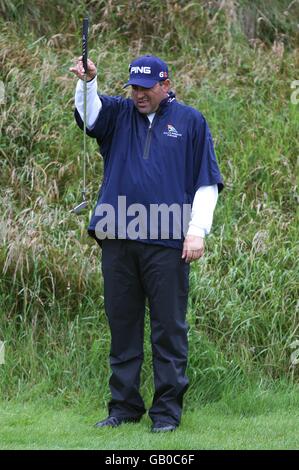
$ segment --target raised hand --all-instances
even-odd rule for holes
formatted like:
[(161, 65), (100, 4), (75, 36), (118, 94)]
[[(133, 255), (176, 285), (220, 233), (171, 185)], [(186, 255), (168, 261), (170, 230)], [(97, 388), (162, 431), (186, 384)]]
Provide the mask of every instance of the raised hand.
[[(75, 74), (79, 79), (83, 80), (84, 78), (84, 70), (82, 56), (81, 56), (73, 61), (77, 64), (73, 67), (69, 67), (69, 71)], [(88, 68), (86, 77), (88, 81), (92, 80), (97, 74), (97, 69), (94, 63), (89, 59), (87, 61), (87, 68)]]

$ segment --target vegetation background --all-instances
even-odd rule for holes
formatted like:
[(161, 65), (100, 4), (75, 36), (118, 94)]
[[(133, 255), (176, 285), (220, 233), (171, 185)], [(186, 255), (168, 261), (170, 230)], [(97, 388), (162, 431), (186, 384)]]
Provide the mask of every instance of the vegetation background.
[[(74, 216), (68, 212), (81, 198), (83, 138), (73, 119), (75, 78), (68, 70), (81, 51), (81, 21), (87, 11), (90, 19), (89, 53), (99, 70), (99, 89), (105, 94), (122, 94), (131, 58), (146, 53), (154, 53), (168, 62), (178, 99), (199, 109), (207, 119), (214, 137), (217, 156), (226, 185), (217, 205), (212, 232), (208, 238), (205, 258), (192, 266), (188, 317), (190, 348), (188, 372), (190, 387), (186, 397), (187, 410), (232, 396), (229, 406), (239, 408), (234, 398), (246, 393), (246, 405), (239, 413), (254, 413), (263, 394), (274, 388), (298, 390), (299, 367), (298, 268), (298, 219), (296, 215), (298, 200), (298, 130), (299, 104), (291, 103), (292, 83), (299, 78), (299, 2), (287, 0), (221, 1), (124, 0), (120, 1), (44, 0), (0, 0), (0, 77), (6, 90), (0, 105), (0, 176), (0, 338), (5, 344), (5, 364), (0, 365), (0, 386), (2, 400), (34, 401), (52, 399), (64, 405), (87, 403), (95, 410), (109, 400), (109, 333), (104, 311), (100, 250), (86, 232), (89, 214)], [(102, 173), (102, 161), (95, 142), (88, 139), (88, 196), (94, 205)], [(141, 391), (149, 404), (153, 391), (148, 321)], [(291, 392), (292, 400), (298, 400), (298, 394)]]

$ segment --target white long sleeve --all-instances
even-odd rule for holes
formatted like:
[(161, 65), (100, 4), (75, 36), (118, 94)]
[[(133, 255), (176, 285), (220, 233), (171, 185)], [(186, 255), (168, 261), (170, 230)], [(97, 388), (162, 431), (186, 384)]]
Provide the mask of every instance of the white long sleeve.
[[(87, 128), (91, 129), (95, 122), (102, 107), (102, 103), (97, 93), (97, 76), (94, 79), (87, 83), (87, 95), (86, 118), (86, 124)], [(75, 95), (75, 105), (79, 113), (82, 121), (84, 117), (84, 82), (79, 78), (76, 88)]]
[(203, 238), (210, 232), (212, 224), (214, 210), (217, 202), (218, 196), (218, 187), (216, 183), (215, 185), (203, 186), (198, 189), (195, 195), (193, 202), (191, 216), (191, 221), (190, 219), (187, 235), (194, 235), (199, 236)]

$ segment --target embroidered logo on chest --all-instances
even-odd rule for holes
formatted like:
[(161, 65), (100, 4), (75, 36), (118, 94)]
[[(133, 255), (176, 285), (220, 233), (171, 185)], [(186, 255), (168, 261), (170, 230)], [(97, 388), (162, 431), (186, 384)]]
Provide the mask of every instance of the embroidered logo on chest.
[(167, 126), (167, 131), (163, 132), (163, 134), (169, 137), (173, 137), (175, 138), (183, 136), (177, 131), (175, 127), (169, 124)]

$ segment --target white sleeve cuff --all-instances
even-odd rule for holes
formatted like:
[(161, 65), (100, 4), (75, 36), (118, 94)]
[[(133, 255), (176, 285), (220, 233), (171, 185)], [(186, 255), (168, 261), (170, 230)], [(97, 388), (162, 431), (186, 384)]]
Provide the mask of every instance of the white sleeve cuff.
[(188, 230), (187, 235), (191, 235), (198, 236), (202, 238), (205, 238), (205, 234), (206, 234), (204, 229), (197, 227), (194, 225), (190, 225), (189, 223), (189, 227)]
[(211, 228), (213, 219), (213, 215), (215, 207), (217, 202), (218, 196), (218, 187), (216, 183), (215, 185), (205, 186), (200, 187), (197, 191), (194, 198), (193, 202), (191, 215), (191, 219), (188, 230), (187, 235), (192, 235), (199, 236), (203, 238), (210, 233)]
[[(97, 77), (88, 82), (87, 83), (87, 94), (86, 99), (87, 103), (86, 108), (86, 124), (87, 128), (91, 129), (95, 122), (102, 107), (102, 103), (97, 93)], [(75, 105), (79, 113), (82, 120), (84, 119), (84, 84), (83, 80), (79, 79), (77, 83), (75, 95)]]

